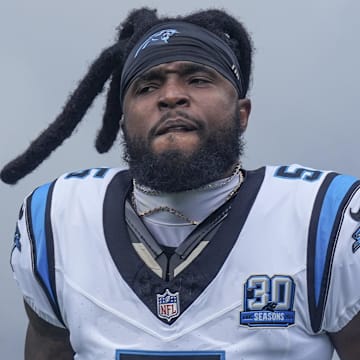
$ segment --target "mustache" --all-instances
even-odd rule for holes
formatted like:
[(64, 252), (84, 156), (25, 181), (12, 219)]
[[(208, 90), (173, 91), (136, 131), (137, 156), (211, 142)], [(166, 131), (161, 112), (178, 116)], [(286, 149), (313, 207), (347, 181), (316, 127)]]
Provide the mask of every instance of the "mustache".
[(185, 123), (188, 123), (190, 126), (195, 127), (199, 130), (202, 130), (204, 126), (202, 122), (197, 118), (193, 116), (188, 114), (187, 112), (181, 110), (178, 110), (174, 111), (169, 111), (162, 115), (156, 124), (150, 129), (149, 133), (149, 137), (150, 139), (156, 135), (158, 131), (158, 130), (164, 123), (170, 119), (176, 120), (174, 119), (179, 118)]

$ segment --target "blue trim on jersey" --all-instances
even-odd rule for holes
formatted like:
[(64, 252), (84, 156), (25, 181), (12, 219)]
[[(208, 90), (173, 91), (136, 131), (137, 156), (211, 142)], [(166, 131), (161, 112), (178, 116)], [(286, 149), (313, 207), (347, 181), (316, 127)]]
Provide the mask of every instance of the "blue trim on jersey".
[(338, 175), (333, 179), (326, 192), (321, 209), (316, 237), (315, 256), (315, 285), (315, 293), (316, 305), (319, 304), (322, 282), (323, 277), (326, 266), (326, 259), (333, 229), (338, 212), (344, 198), (350, 188), (357, 180), (355, 177), (343, 175)]
[(47, 248), (45, 219), (47, 199), (51, 183), (42, 186), (36, 189), (33, 194), (31, 200), (31, 217), (33, 234), (35, 243), (36, 253), (36, 264), (35, 262), (36, 269), (44, 284), (52, 300), (55, 304), (55, 297), (51, 286), (48, 262), (48, 253)]

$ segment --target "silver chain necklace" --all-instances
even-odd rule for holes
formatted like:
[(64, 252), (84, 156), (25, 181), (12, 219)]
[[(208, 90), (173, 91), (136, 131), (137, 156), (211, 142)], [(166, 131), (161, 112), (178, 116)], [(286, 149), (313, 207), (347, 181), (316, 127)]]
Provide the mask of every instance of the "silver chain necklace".
[[(149, 209), (142, 212), (138, 211), (136, 203), (135, 195), (133, 190), (131, 198), (132, 205), (139, 217), (144, 217), (149, 216), (155, 213), (162, 212), (167, 212), (183, 220), (192, 225), (197, 225), (201, 222), (196, 220), (191, 219), (185, 215), (181, 212), (171, 207), (167, 206), (159, 206), (152, 209)], [(244, 176), (241, 170), (240, 164), (238, 164), (234, 170), (233, 174), (222, 182), (214, 184), (208, 184), (200, 188), (201, 190), (206, 189), (212, 189), (226, 185), (228, 183), (237, 175), (239, 176), (239, 180), (238, 184), (234, 187), (226, 197), (226, 201), (230, 200), (237, 192), (244, 181)], [(134, 187), (147, 194), (155, 195), (156, 194), (160, 194), (160, 192), (141, 186), (133, 180)]]

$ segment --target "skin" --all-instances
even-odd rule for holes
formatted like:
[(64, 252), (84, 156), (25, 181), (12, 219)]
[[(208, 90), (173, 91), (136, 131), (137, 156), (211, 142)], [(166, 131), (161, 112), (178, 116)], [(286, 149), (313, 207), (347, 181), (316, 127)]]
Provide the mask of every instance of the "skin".
[(360, 336), (360, 313), (358, 313), (345, 327), (338, 332), (334, 333), (330, 333), (329, 336), (341, 360), (342, 359), (349, 360), (353, 360), (360, 359), (360, 344), (359, 340)]
[[(205, 66), (200, 66), (187, 62), (174, 62), (156, 66), (132, 83), (126, 94), (124, 102), (124, 115), (125, 119), (122, 126), (130, 138), (139, 136), (147, 140), (153, 152), (159, 154), (167, 150), (176, 149), (188, 154), (197, 151), (203, 139), (222, 122), (230, 118), (239, 103), (240, 118), (242, 129), (246, 128), (252, 105), (248, 99), (238, 99), (238, 95), (231, 83), (214, 70)], [(29, 320), (25, 351), (25, 360), (65, 360), (74, 358), (67, 330), (57, 328), (41, 319), (26, 305), (26, 309)], [(358, 313), (340, 332), (328, 334), (342, 360), (360, 360), (360, 317)]]
[(25, 360), (68, 360), (73, 359), (74, 352), (71, 346), (69, 332), (65, 329), (54, 326), (42, 319), (24, 302), (27, 317), (28, 315), (29, 323), (27, 330), (25, 345)]

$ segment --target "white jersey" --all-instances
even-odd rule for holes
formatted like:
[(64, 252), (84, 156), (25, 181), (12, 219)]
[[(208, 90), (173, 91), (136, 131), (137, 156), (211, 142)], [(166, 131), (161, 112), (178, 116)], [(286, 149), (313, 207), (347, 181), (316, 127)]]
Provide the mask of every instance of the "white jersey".
[(175, 268), (173, 277), (165, 278), (155, 270), (158, 257), (146, 261), (134, 247), (124, 210), (131, 183), (128, 172), (115, 169), (95, 169), (64, 175), (52, 183), (37, 188), (26, 200), (20, 212), (11, 261), (15, 276), (27, 302), (43, 319), (55, 325), (69, 329), (71, 343), (78, 360), (108, 359), (117, 360), (197, 360), (332, 359), (333, 348), (326, 333), (341, 330), (360, 311), (360, 289), (357, 276), (360, 272), (360, 182), (353, 177), (291, 165), (265, 168), (246, 172), (246, 179), (230, 205), (218, 214), (218, 225), (212, 236), (183, 254), (184, 262)]

